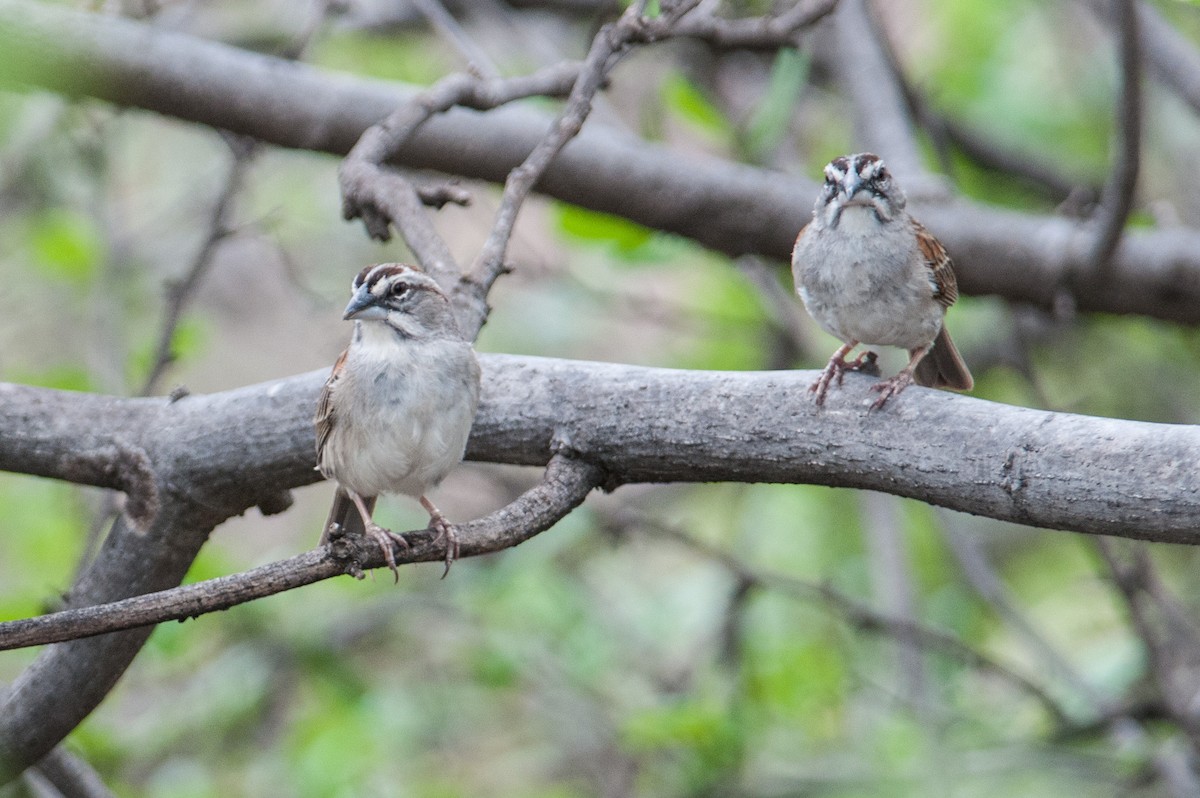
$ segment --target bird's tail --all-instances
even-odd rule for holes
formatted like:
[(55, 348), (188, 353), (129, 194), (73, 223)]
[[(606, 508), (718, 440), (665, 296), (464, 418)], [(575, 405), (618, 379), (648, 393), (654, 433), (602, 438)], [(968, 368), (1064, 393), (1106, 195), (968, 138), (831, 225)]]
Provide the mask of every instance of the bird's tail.
[(917, 384), (929, 387), (942, 388), (949, 388), (953, 390), (970, 391), (974, 385), (972, 376), (944, 325), (934, 341), (931, 349), (917, 365), (914, 372), (914, 379)]
[[(338, 529), (340, 534), (360, 535), (365, 533), (365, 527), (361, 516), (353, 501), (343, 488), (339, 486), (336, 491), (330, 512), (321, 535), (320, 545), (325, 545), (329, 540), (331, 529)], [(363, 499), (364, 504), (369, 512), (373, 511), (376, 501), (376, 497), (368, 497)]]

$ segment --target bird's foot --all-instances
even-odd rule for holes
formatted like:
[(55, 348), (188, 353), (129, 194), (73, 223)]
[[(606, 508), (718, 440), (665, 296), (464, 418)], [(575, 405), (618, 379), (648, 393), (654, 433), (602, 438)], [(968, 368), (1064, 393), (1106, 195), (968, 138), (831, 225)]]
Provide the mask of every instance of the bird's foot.
[(373, 522), (366, 523), (365, 533), (367, 537), (375, 541), (382, 551), (386, 562), (394, 577), (395, 582), (398, 583), (398, 570), (393, 548), (393, 543), (398, 544), (403, 548), (410, 548), (409, 542), (401, 535), (378, 525)]
[(827, 392), (831, 382), (836, 378), (839, 385), (842, 381), (842, 374), (847, 363), (841, 358), (836, 356), (831, 358), (821, 375), (809, 388), (809, 392), (815, 394), (814, 401), (817, 406), (822, 406)]
[(871, 409), (876, 410), (881, 409), (890, 398), (898, 395), (914, 381), (912, 371), (904, 369), (893, 377), (879, 382), (872, 386), (871, 390), (881, 393), (879, 398), (871, 405)]
[(431, 518), (430, 527), (436, 534), (434, 542), (444, 541), (445, 547), (445, 566), (442, 578), (444, 579), (448, 574), (452, 564), (459, 556), (460, 548), (458, 538), (453, 525), (443, 516), (439, 513)]
[(452, 563), (458, 558), (460, 551), (458, 539), (453, 526), (439, 509), (426, 497), (422, 495), (419, 500), (430, 516), (429, 529), (435, 532), (434, 542), (445, 541), (445, 569), (442, 576), (443, 580), (448, 574)]
[(836, 385), (840, 387), (843, 383), (845, 371), (859, 371), (878, 376), (880, 372), (876, 364), (877, 354), (872, 351), (865, 351), (852, 361), (845, 360), (844, 355), (849, 352), (851, 347), (846, 346), (840, 349), (832, 356), (818, 380), (810, 386), (809, 392), (815, 394), (814, 402), (819, 406), (823, 405), (826, 394), (831, 384), (836, 380)]

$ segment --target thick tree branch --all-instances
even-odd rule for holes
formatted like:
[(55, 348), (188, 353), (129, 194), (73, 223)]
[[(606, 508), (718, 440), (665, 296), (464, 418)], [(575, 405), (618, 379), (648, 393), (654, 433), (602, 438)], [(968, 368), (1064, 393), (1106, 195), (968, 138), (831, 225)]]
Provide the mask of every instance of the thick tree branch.
[[(1194, 483), (1200, 468), (1200, 427), (1115, 420), (1015, 407), (919, 388), (884, 413), (865, 413), (866, 377), (852, 375), (821, 410), (806, 395), (813, 372), (701, 372), (503, 355), (483, 355), (484, 385), (480, 410), (468, 447), (469, 460), (532, 465), (546, 465), (558, 440), (607, 471), (610, 486), (629, 482), (712, 481), (807, 483), (875, 489), (963, 511), (1030, 525), (1169, 542), (1200, 543), (1200, 499)], [(134, 440), (155, 466), (165, 462), (176, 475), (172, 488), (212, 507), (251, 506), (266, 496), (315, 481), (311, 412), (324, 371), (222, 393), (190, 396), (178, 400), (120, 399), (0, 384), (0, 468), (110, 486), (103, 471), (79, 471), (68, 457), (83, 441), (100, 452), (114, 440)]]
[[(417, 91), (400, 85), (343, 76), (126, 21), (11, 0), (0, 0), (0, 49), (8, 58), (0, 83), (46, 88), (70, 96), (88, 96), (239, 132), (277, 145), (346, 154), (365, 129), (413, 97)], [(1113, 253), (1111, 279), (1103, 281), (1093, 269), (1076, 270), (1095, 238), (1091, 227), (1070, 220), (1021, 214), (960, 201), (914, 205), (914, 211), (951, 250), (963, 293), (997, 295), (1050, 308), (1071, 274), (1077, 308), (1200, 323), (1200, 233), (1188, 229), (1128, 233)], [(588, 208), (618, 214), (652, 228), (687, 236), (713, 249), (735, 255), (756, 253), (786, 260), (798, 230), (809, 215), (818, 187), (808, 179), (677, 152), (591, 125), (563, 149), (538, 184), (538, 191)], [(515, 106), (480, 114), (458, 108), (428, 121), (399, 154), (404, 165), (499, 182), (526, 157), (545, 132), (549, 117), (537, 110)]]
[[(467, 454), (474, 460), (543, 465), (561, 450), (603, 471), (608, 489), (625, 482), (705, 481), (800, 482), (876, 489), (968, 512), (1034, 525), (1168, 542), (1200, 543), (1200, 499), (1194, 484), (1200, 465), (1200, 428), (1095, 418), (1009, 407), (915, 387), (882, 414), (866, 412), (867, 378), (853, 374), (820, 410), (807, 397), (812, 372), (696, 372), (509, 356), (484, 355), (484, 393)], [(79, 451), (101, 465), (121, 450), (117, 442), (143, 454), (145, 480), (162, 499), (156, 507), (145, 504), (135, 526), (121, 518), (95, 562), (71, 592), (69, 607), (91, 606), (176, 586), (213, 526), (280, 491), (317, 481), (311, 415), (324, 371), (218, 394), (167, 399), (120, 399), (0, 384), (0, 468), (114, 487), (123, 485), (99, 465), (81, 469)], [(48, 647), (0, 700), (0, 782), (49, 752), (103, 698), (147, 638), (145, 630), (132, 630)]]

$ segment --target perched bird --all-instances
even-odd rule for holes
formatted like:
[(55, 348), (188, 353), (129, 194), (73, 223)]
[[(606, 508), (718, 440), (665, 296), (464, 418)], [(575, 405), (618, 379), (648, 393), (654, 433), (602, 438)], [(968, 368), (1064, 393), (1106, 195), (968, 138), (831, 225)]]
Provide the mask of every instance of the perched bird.
[(845, 358), (859, 344), (902, 347), (910, 353), (909, 362), (898, 374), (871, 387), (881, 395), (872, 405), (876, 410), (914, 381), (923, 386), (970, 390), (974, 381), (943, 324), (945, 312), (957, 300), (957, 286), (950, 259), (943, 245), (905, 210), (906, 198), (881, 159), (870, 152), (838, 157), (824, 167), (825, 183), (815, 205), (813, 218), (800, 232), (793, 251), (792, 268), (796, 288), (809, 313), (823, 329), (843, 342), (810, 390), (820, 406), (833, 379), (840, 385), (845, 371), (874, 369), (876, 354), (867, 350), (851, 362)]
[(408, 546), (403, 537), (374, 523), (372, 515), (377, 495), (400, 492), (417, 498), (430, 515), (430, 525), (446, 543), (446, 570), (458, 553), (458, 543), (451, 524), (426, 496), (462, 458), (477, 408), (480, 388), (480, 368), (471, 344), (463, 340), (445, 294), (432, 278), (414, 266), (391, 263), (366, 267), (352, 281), (352, 296), (342, 318), (356, 321), (352, 341), (335, 364), (319, 396), (315, 418), (317, 466), (323, 476), (338, 482), (335, 497), (321, 540), (326, 543), (331, 533), (364, 534), (376, 540), (398, 581), (392, 542)]

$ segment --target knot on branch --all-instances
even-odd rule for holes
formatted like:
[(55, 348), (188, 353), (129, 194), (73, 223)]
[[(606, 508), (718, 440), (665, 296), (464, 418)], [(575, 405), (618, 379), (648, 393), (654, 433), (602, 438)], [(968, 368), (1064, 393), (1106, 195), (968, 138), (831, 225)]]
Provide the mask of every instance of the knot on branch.
[(62, 464), (62, 478), (69, 481), (95, 484), (121, 491), (126, 494), (125, 513), (139, 530), (147, 529), (161, 508), (158, 484), (149, 454), (142, 447), (123, 443), (103, 447), (84, 453), (73, 453), (64, 457)]
[(257, 505), (262, 515), (267, 516), (280, 514), (289, 509), (294, 503), (294, 497), (291, 491), (287, 490), (282, 490), (271, 494), (261, 499)]

